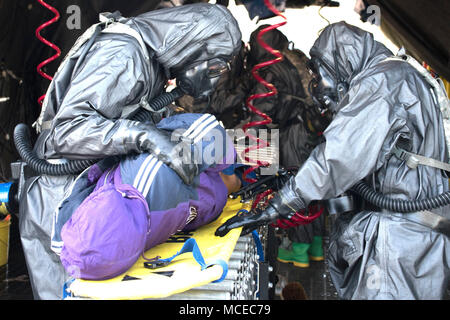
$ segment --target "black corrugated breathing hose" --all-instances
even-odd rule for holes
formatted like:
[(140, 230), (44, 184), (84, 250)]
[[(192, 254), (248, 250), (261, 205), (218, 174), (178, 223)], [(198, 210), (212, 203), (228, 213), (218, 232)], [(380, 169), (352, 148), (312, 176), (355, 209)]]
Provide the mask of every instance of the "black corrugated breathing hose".
[[(73, 160), (66, 163), (58, 164), (52, 164), (43, 159), (38, 158), (34, 151), (30, 141), (30, 132), (28, 127), (25, 124), (21, 123), (14, 128), (14, 142), (17, 150), (23, 161), (25, 161), (36, 173), (55, 176), (79, 174), (85, 169), (101, 159), (83, 160)], [(165, 92), (151, 101), (149, 104), (150, 109), (156, 112), (160, 110), (185, 94), (180, 88), (176, 88), (170, 92)], [(152, 113), (153, 112), (142, 108), (133, 116), (132, 120), (143, 122), (151, 120)]]
[(426, 210), (430, 210), (450, 204), (450, 190), (441, 194), (431, 198), (416, 200), (409, 200), (393, 199), (373, 190), (370, 186), (363, 181), (359, 181), (350, 189), (360, 195), (366, 201), (376, 206), (390, 211), (402, 213), (407, 213)]
[(170, 92), (165, 92), (158, 96), (153, 99), (149, 103), (149, 107), (152, 111), (142, 108), (132, 117), (132, 120), (143, 122), (151, 120), (152, 112), (160, 112), (162, 109), (181, 97), (185, 94), (179, 87), (177, 87)]
[(35, 172), (42, 174), (58, 176), (79, 173), (97, 161), (98, 160), (76, 160), (61, 164), (52, 164), (43, 159), (38, 158), (34, 152), (30, 140), (30, 130), (25, 124), (21, 123), (14, 128), (14, 142), (17, 150), (23, 161), (25, 161)]

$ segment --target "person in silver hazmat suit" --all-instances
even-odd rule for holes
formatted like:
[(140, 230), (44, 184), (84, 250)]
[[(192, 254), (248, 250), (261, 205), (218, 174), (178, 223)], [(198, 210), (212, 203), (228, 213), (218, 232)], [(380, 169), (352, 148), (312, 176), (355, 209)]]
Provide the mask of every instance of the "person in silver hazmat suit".
[[(331, 199), (342, 195), (362, 179), (372, 188), (387, 197), (408, 201), (429, 198), (449, 192), (449, 181), (442, 169), (423, 163), (413, 165), (396, 152), (401, 149), (430, 160), (448, 170), (449, 154), (444, 132), (443, 118), (439, 102), (448, 105), (448, 99), (439, 85), (433, 86), (433, 81), (408, 55), (395, 56), (382, 44), (374, 40), (373, 35), (341, 21), (326, 27), (315, 42), (310, 52), (313, 70), (317, 80), (312, 89), (316, 99), (334, 112), (333, 120), (324, 132), (325, 141), (317, 146), (295, 176), (290, 179), (270, 202), (264, 211), (246, 217), (232, 218), (217, 229), (216, 234), (223, 235), (233, 228), (243, 226), (245, 232), (280, 217), (288, 218), (314, 200)], [(331, 277), (341, 299), (443, 299), (449, 283), (450, 245), (448, 227), (450, 212), (447, 202), (432, 210), (406, 213), (393, 212), (376, 205), (366, 203), (355, 210), (339, 215), (331, 234), (327, 258)], [(434, 219), (448, 225), (445, 231), (429, 222)]]
[[(34, 149), (39, 158), (54, 162), (63, 159), (99, 159), (112, 156), (146, 152), (152, 153), (177, 172), (186, 183), (191, 183), (197, 174), (197, 165), (181, 163), (173, 151), (175, 144), (167, 133), (159, 129), (150, 121), (142, 122), (131, 120), (140, 108), (145, 108), (152, 99), (162, 93), (168, 79), (176, 78), (178, 86), (186, 93), (200, 100), (212, 93), (221, 73), (226, 70), (233, 56), (240, 51), (241, 35), (237, 22), (224, 6), (201, 3), (151, 11), (132, 18), (124, 18), (116, 11), (116, 17), (101, 15), (102, 30), (83, 57), (83, 50), (93, 35), (96, 25), (88, 29), (77, 41), (60, 66), (49, 87), (43, 105), (43, 110), (35, 125), (40, 132)], [(68, 277), (57, 255), (50, 250), (52, 227), (52, 215), (75, 179), (77, 175), (52, 176), (43, 174), (28, 179), (20, 198), (19, 228), (29, 274), (35, 299), (58, 299), (63, 297), (63, 286)]]

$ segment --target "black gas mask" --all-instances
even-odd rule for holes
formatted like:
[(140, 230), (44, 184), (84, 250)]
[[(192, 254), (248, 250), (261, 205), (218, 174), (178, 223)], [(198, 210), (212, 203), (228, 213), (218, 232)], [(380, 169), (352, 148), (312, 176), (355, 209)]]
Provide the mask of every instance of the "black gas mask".
[(324, 60), (318, 57), (312, 57), (308, 64), (308, 68), (312, 74), (313, 77), (309, 84), (308, 90), (319, 110), (323, 114), (327, 111), (335, 112), (337, 108), (336, 107), (348, 90), (348, 85), (343, 77), (341, 77), (337, 61), (337, 51), (333, 51), (334, 63), (334, 68)]
[(181, 88), (185, 93), (193, 97), (197, 101), (204, 101), (214, 92), (221, 76), (223, 74), (230, 70), (230, 63), (222, 58), (215, 58), (210, 60), (201, 62), (190, 66), (184, 71), (177, 74), (177, 86)]

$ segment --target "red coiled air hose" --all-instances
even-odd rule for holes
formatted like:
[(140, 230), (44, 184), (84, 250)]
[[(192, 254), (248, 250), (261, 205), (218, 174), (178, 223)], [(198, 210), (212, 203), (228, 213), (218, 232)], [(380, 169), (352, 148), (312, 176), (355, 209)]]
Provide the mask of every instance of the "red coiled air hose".
[(268, 142), (257, 137), (247, 132), (248, 128), (271, 123), (272, 119), (267, 115), (256, 108), (251, 103), (251, 101), (258, 98), (262, 98), (272, 96), (277, 94), (277, 90), (273, 84), (267, 82), (258, 74), (257, 70), (261, 68), (266, 67), (279, 62), (283, 60), (283, 57), (280, 51), (274, 49), (268, 45), (262, 40), (262, 35), (287, 23), (286, 17), (279, 12), (270, 2), (269, 0), (263, 0), (268, 9), (272, 11), (276, 15), (282, 17), (284, 21), (267, 27), (263, 29), (258, 33), (257, 40), (259, 45), (276, 57), (275, 59), (263, 62), (256, 65), (252, 68), (252, 74), (255, 79), (266, 87), (270, 91), (265, 93), (251, 95), (247, 100), (246, 104), (249, 110), (263, 118), (265, 120), (249, 122), (243, 126), (243, 130), (246, 136), (250, 139), (256, 142), (256, 145), (247, 148), (242, 152), (243, 157), (247, 162), (256, 164), (244, 172), (243, 177), (244, 180), (251, 183), (256, 182), (256, 179), (248, 178), (246, 176), (260, 167), (269, 165), (269, 163), (258, 160), (250, 159), (246, 154), (253, 150), (264, 148), (269, 146)]
[(308, 212), (308, 215), (304, 215), (306, 210), (302, 210), (298, 212), (296, 212), (292, 218), (288, 220), (289, 219), (278, 219), (276, 222), (272, 223), (272, 226), (277, 227), (284, 229), (295, 227), (302, 225), (305, 225), (310, 223), (319, 217), (323, 213), (325, 208), (319, 204), (314, 206), (310, 206), (307, 208)]
[[(275, 59), (263, 62), (258, 64), (253, 67), (252, 72), (253, 77), (267, 88), (269, 92), (251, 95), (246, 102), (247, 107), (254, 113), (263, 118), (265, 120), (249, 122), (243, 126), (243, 130), (246, 136), (250, 139), (256, 142), (256, 145), (246, 148), (242, 154), (244, 159), (248, 162), (257, 164), (244, 172), (243, 179), (248, 182), (252, 183), (256, 182), (256, 179), (248, 179), (246, 176), (260, 167), (269, 165), (269, 163), (258, 160), (250, 159), (246, 154), (253, 150), (264, 148), (269, 146), (268, 142), (252, 135), (247, 132), (248, 128), (272, 123), (272, 119), (267, 115), (256, 108), (251, 103), (252, 100), (259, 98), (269, 97), (277, 94), (277, 88), (272, 84), (267, 82), (258, 74), (257, 70), (264, 67), (270, 66), (283, 60), (283, 56), (280, 51), (273, 49), (262, 40), (262, 36), (271, 30), (279, 28), (287, 23), (286, 17), (276, 10), (269, 0), (264, 0), (265, 5), (276, 15), (282, 17), (284, 21), (267, 27), (263, 29), (258, 33), (257, 40), (259, 45), (276, 57)], [(286, 228), (295, 227), (301, 225), (309, 224), (320, 216), (324, 210), (323, 206), (317, 205), (307, 207), (308, 214), (306, 217), (304, 209), (295, 213), (291, 219), (279, 219), (271, 225), (275, 227)], [(273, 193), (273, 190), (269, 189), (257, 195), (252, 205), (252, 209), (256, 208), (260, 201)]]
[[(246, 104), (250, 111), (262, 117), (265, 120), (249, 122), (242, 127), (246, 137), (256, 142), (256, 145), (248, 147), (243, 151), (242, 156), (247, 162), (257, 164), (247, 169), (243, 174), (243, 179), (246, 181), (251, 183), (256, 182), (256, 179), (251, 178), (247, 178), (247, 175), (262, 166), (271, 165), (267, 162), (250, 159), (247, 154), (251, 151), (261, 149), (269, 146), (268, 142), (257, 137), (247, 132), (249, 128), (266, 124), (270, 124), (272, 120), (269, 116), (259, 110), (251, 104), (252, 100), (260, 98), (269, 97), (277, 94), (277, 90), (274, 85), (264, 80), (259, 74), (257, 70), (261, 68), (266, 67), (284, 60), (280, 51), (274, 49), (265, 43), (262, 38), (264, 34), (287, 23), (286, 17), (279, 12), (270, 2), (269, 0), (264, 0), (265, 5), (276, 15), (282, 17), (284, 21), (267, 27), (263, 29), (258, 33), (257, 38), (259, 45), (276, 57), (275, 59), (263, 62), (256, 65), (252, 68), (252, 74), (255, 79), (269, 89), (269, 92), (252, 95), (246, 99)], [(258, 195), (252, 205), (252, 209), (256, 207), (260, 201), (274, 192), (270, 189)]]
[[(43, 77), (51, 81), (53, 78), (49, 75), (43, 71), (41, 69), (46, 65), (59, 57), (62, 51), (57, 46), (41, 36), (40, 31), (45, 28), (59, 20), (60, 16), (59, 12), (53, 7), (48, 4), (42, 0), (37, 0), (40, 4), (54, 13), (55, 17), (41, 25), (37, 28), (35, 33), (37, 38), (46, 45), (49, 46), (56, 51), (56, 54), (42, 62), (37, 66), (37, 72)], [(38, 98), (38, 102), (41, 106), (45, 96), (45, 94)]]

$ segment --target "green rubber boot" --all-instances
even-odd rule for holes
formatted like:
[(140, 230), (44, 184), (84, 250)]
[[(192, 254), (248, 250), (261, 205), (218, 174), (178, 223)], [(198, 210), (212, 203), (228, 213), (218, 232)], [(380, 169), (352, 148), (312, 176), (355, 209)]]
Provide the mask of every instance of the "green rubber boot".
[(309, 267), (309, 262), (308, 249), (310, 248), (311, 244), (307, 243), (300, 243), (294, 242), (292, 243), (293, 255), (293, 264), (298, 267), (306, 268)]
[(289, 263), (294, 261), (293, 258), (293, 251), (285, 249), (281, 247), (279, 247), (278, 250), (277, 260), (284, 263)]
[(324, 260), (324, 255), (322, 243), (322, 237), (320, 236), (314, 236), (313, 239), (311, 246), (308, 251), (310, 259), (316, 261), (320, 261)]

